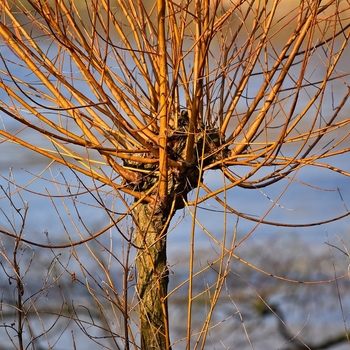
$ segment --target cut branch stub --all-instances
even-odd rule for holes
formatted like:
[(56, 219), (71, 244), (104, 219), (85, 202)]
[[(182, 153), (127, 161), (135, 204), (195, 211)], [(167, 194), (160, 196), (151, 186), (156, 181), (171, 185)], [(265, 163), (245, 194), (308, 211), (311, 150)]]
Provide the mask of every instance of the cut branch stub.
[[(167, 152), (169, 159), (183, 164), (182, 168), (177, 168), (169, 167), (168, 174), (168, 201), (165, 210), (169, 210), (175, 199), (175, 209), (180, 209), (184, 207), (184, 200), (187, 201), (187, 194), (195, 188), (196, 188), (201, 180), (200, 175), (200, 169), (213, 163), (225, 158), (229, 152), (227, 148), (219, 150), (224, 141), (218, 128), (208, 128), (202, 124), (197, 126), (195, 133), (195, 145), (193, 151), (193, 160), (190, 164), (185, 161), (185, 153), (186, 143), (188, 136), (188, 126), (189, 120), (187, 111), (182, 111), (177, 121), (177, 127), (170, 130), (168, 137), (167, 148)], [(141, 162), (124, 160), (124, 164), (129, 170), (132, 169), (139, 174), (138, 180), (133, 182), (125, 178), (124, 185), (136, 192), (146, 192), (154, 187), (154, 191), (150, 195), (156, 198), (157, 196), (158, 187), (153, 185), (158, 184), (159, 178), (159, 166), (155, 163), (150, 164)], [(146, 158), (154, 158), (154, 154), (144, 153), (139, 156)]]

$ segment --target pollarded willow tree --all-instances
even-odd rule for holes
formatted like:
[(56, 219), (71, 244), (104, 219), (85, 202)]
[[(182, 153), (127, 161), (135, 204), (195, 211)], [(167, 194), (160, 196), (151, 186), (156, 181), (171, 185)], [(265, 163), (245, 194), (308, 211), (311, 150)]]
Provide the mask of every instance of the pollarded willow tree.
[[(341, 69), (342, 58), (348, 47), (350, 6), (341, 0), (286, 2), (276, 0), (250, 1), (155, 0), (146, 2), (131, 0), (91, 0), (84, 2), (73, 0), (35, 0), (21, 1), (3, 0), (0, 5), (0, 85), (1, 93), (0, 110), (3, 126), (0, 131), (1, 140), (20, 145), (70, 169), (73, 173), (92, 180), (93, 187), (86, 184), (81, 189), (90, 192), (99, 204), (99, 189), (107, 187), (125, 207), (124, 213), (116, 213), (112, 207), (105, 208), (110, 220), (101, 231), (57, 247), (70, 247), (89, 242), (113, 227), (122, 233), (118, 225), (125, 216), (131, 217), (136, 229), (130, 240), (123, 236), (136, 251), (136, 290), (142, 349), (170, 349), (168, 307), (169, 293), (168, 289), (169, 269), (167, 262), (167, 234), (171, 220), (177, 210), (184, 208), (190, 212), (195, 224), (197, 205), (210, 199), (215, 200), (225, 213), (232, 213), (260, 224), (268, 223), (263, 216), (258, 218), (240, 213), (226, 202), (226, 194), (235, 187), (257, 189), (288, 179), (291, 183), (296, 173), (305, 166), (321, 167), (348, 176), (346, 171), (329, 164), (327, 160), (348, 151), (346, 128), (350, 120), (342, 113), (350, 92), (348, 71)], [(226, 259), (239, 258), (233, 250), (245, 240), (227, 246), (224, 239), (218, 245), (222, 251), (215, 293), (210, 295), (210, 306), (197, 342), (205, 346), (207, 331), (227, 272)], [(127, 301), (128, 279), (124, 292), (117, 296), (124, 308), (124, 336), (125, 348), (137, 343), (128, 325), (134, 306)], [(191, 309), (193, 301), (193, 261), (191, 257), (188, 284), (187, 349), (191, 348)], [(203, 183), (204, 173), (212, 169), (221, 170), (224, 178), (223, 185), (212, 190)], [(24, 243), (39, 244), (29, 238), (20, 238)], [(194, 243), (194, 223), (189, 232)], [(1, 229), (2, 233), (15, 236), (10, 230)], [(10, 122), (17, 126), (15, 130), (6, 127)], [(332, 93), (333, 86), (338, 86), (337, 94)], [(192, 199), (187, 198), (192, 190)]]

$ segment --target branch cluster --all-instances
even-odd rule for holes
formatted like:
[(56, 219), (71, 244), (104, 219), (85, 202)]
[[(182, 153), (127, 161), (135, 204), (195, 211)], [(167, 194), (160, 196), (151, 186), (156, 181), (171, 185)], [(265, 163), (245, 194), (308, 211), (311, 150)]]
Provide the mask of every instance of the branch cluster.
[[(218, 128), (209, 128), (201, 122), (194, 129), (194, 139), (195, 139), (192, 162), (188, 163), (185, 158), (186, 146), (189, 134), (188, 132), (190, 121), (187, 110), (182, 110), (177, 120), (177, 127), (170, 127), (169, 134), (167, 140), (167, 152), (169, 159), (182, 164), (182, 167), (170, 167), (168, 174), (168, 205), (170, 206), (174, 198), (177, 198), (175, 205), (175, 209), (183, 208), (187, 199), (187, 194), (199, 185), (202, 178), (202, 168), (213, 163), (217, 163), (226, 158), (229, 152), (227, 146), (223, 146), (225, 142)], [(146, 163), (124, 159), (124, 167), (137, 173), (137, 181), (129, 181), (124, 178), (124, 184), (129, 188), (134, 191), (146, 193), (156, 196), (158, 189), (156, 185), (159, 181), (159, 172), (158, 164), (154, 163)], [(151, 152), (140, 154), (144, 158), (154, 158)]]

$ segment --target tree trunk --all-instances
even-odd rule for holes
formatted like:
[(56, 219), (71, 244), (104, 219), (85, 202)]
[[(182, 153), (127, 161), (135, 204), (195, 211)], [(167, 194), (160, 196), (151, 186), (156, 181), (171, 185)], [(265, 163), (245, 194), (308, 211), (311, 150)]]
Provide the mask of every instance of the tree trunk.
[(137, 288), (139, 299), (141, 346), (141, 350), (156, 349), (170, 349), (168, 320), (167, 299), (166, 299), (168, 283), (168, 274), (166, 248), (166, 235), (168, 223), (167, 213), (159, 212), (154, 212), (153, 208), (147, 203), (140, 203), (134, 210), (134, 219), (138, 226), (136, 234), (136, 245), (141, 248), (138, 251), (136, 260), (137, 270)]
[[(202, 125), (195, 136), (194, 159), (190, 164), (184, 163), (183, 169), (176, 169), (167, 173), (166, 177), (167, 189), (166, 200), (152, 205), (148, 203), (141, 203), (134, 208), (134, 220), (137, 225), (135, 243), (139, 247), (136, 258), (137, 274), (137, 289), (139, 300), (141, 350), (155, 349), (166, 350), (170, 349), (167, 300), (168, 274), (166, 244), (166, 236), (171, 216), (177, 210), (183, 208), (189, 192), (198, 186), (201, 175), (198, 164), (202, 166), (221, 160), (227, 149), (217, 150), (223, 140), (217, 129), (209, 129)], [(125, 180), (125, 185), (134, 191), (146, 194), (155, 198), (159, 198), (160, 180), (156, 172), (158, 165), (141, 163), (125, 160), (124, 165), (132, 169), (145, 171), (146, 175), (140, 177), (136, 183)], [(167, 141), (167, 147), (168, 157), (175, 161), (183, 161), (187, 137), (187, 129), (189, 121), (187, 111), (181, 113), (177, 129), (173, 130)], [(203, 162), (199, 162), (197, 156), (205, 154)], [(153, 188), (155, 188), (150, 195), (149, 191)]]

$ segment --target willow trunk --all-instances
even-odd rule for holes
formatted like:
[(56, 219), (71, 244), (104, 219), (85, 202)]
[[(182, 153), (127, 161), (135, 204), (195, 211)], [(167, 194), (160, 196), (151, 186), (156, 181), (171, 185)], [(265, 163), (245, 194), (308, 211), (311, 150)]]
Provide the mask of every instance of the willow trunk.
[(167, 213), (161, 212), (156, 213), (150, 205), (145, 203), (140, 203), (134, 210), (134, 218), (138, 226), (136, 234), (136, 243), (139, 248), (136, 261), (137, 267), (137, 288), (139, 300), (141, 347), (142, 350), (155, 349), (171, 349), (170, 346), (168, 322), (168, 310), (167, 301), (168, 275), (166, 245), (166, 234), (168, 223)]

